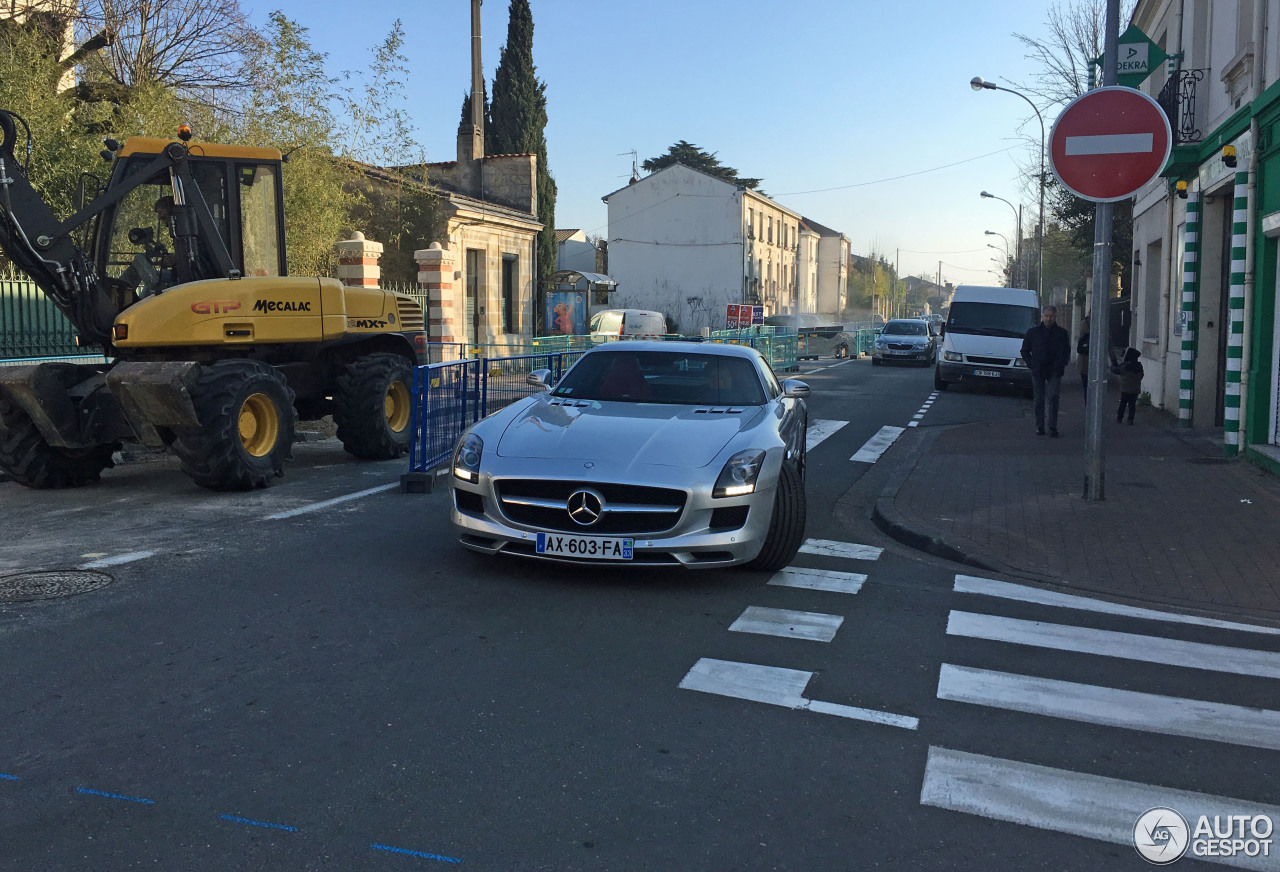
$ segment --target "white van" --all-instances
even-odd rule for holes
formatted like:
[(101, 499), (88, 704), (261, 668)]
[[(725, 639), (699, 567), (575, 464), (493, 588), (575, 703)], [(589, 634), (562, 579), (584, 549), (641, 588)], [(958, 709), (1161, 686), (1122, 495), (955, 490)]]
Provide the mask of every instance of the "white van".
[(935, 387), (943, 391), (952, 383), (985, 383), (1000, 384), (1026, 391), (1031, 389), (1030, 372), (1021, 356), (1021, 346), (1026, 332), (1040, 320), (1040, 308), (1035, 291), (1001, 287), (957, 286), (943, 328), (935, 371)]
[(655, 311), (627, 309), (603, 310), (592, 316), (589, 323), (589, 332), (593, 341), (597, 343), (619, 339), (644, 339), (661, 338), (666, 333), (666, 320), (663, 314)]

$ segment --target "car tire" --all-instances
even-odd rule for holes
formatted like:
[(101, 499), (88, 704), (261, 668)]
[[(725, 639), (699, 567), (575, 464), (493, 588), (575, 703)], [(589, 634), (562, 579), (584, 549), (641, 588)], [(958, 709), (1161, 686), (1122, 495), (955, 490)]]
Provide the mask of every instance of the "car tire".
[(872, 365), (875, 366), (880, 366), (881, 364), (881, 360), (873, 356), (872, 359)]
[(757, 556), (746, 564), (747, 568), (766, 571), (777, 571), (789, 565), (803, 542), (807, 505), (803, 480), (795, 468), (784, 462), (780, 470), (771, 517), (763, 546)]
[(934, 384), (935, 390), (943, 391), (947, 390), (949, 384), (940, 377), (940, 370), (935, 363)]

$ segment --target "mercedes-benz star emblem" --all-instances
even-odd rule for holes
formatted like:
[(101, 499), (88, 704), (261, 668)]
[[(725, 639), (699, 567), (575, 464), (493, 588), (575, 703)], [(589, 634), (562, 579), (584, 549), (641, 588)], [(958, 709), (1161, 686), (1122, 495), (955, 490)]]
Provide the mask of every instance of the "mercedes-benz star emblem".
[(571, 519), (576, 523), (582, 526), (591, 526), (598, 522), (604, 511), (604, 501), (602, 495), (590, 490), (579, 490), (571, 494), (566, 503), (566, 508)]

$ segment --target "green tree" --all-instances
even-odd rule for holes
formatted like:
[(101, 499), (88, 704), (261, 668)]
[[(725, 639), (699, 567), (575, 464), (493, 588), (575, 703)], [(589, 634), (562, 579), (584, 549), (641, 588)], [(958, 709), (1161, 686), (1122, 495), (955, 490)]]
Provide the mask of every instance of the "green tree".
[(537, 79), (532, 50), (534, 24), (528, 0), (510, 0), (507, 44), (501, 49), (499, 63), (495, 72), (492, 100), (490, 106), (491, 123), (487, 127), (493, 136), (486, 135), (486, 154), (535, 154), (537, 158), (537, 215), (544, 226), (538, 237), (538, 281), (554, 271), (557, 252), (555, 236), (555, 216), (556, 184), (549, 170), (545, 133), (547, 110), (544, 84)]
[(272, 12), (266, 33), (261, 36), (260, 51), (254, 52), (254, 76), (258, 84), (247, 103), (234, 133), (235, 142), (279, 148), (288, 158), (283, 177), (289, 273), (301, 275), (329, 275), (333, 268), (334, 245), (350, 228), (350, 215), (358, 200), (352, 190), (357, 186), (358, 174), (352, 163), (335, 158), (332, 138), (337, 125), (332, 110), (336, 83), (325, 71), (325, 56), (312, 48), (307, 29), (279, 12)]
[[(492, 146), (493, 128), (489, 98), (486, 84), (482, 81), (482, 122), (484, 126), (485, 142), (485, 153), (495, 153)], [(472, 104), (470, 91), (463, 96), (461, 111), (460, 125), (470, 125)]]
[(674, 164), (679, 163), (749, 189), (758, 189), (762, 182), (761, 178), (743, 178), (738, 175), (738, 170), (720, 163), (715, 153), (709, 153), (695, 145), (684, 140), (680, 140), (668, 148), (667, 154), (644, 160), (642, 168), (648, 172), (654, 172)]

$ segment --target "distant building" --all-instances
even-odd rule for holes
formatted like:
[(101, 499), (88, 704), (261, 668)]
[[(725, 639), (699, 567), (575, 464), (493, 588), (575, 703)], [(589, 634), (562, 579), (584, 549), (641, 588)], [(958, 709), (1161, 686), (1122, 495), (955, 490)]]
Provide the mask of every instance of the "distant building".
[(817, 314), (827, 322), (837, 321), (846, 307), (849, 271), (850, 243), (843, 233), (827, 227), (809, 218), (803, 218), (803, 225), (809, 231), (817, 234), (816, 257), (816, 290)]
[(557, 270), (571, 270), (583, 273), (598, 273), (598, 255), (597, 248), (588, 239), (585, 233), (579, 229), (556, 229), (557, 247)]
[[(723, 327), (728, 303), (762, 305), (767, 315), (810, 311), (838, 313), (844, 298), (842, 275), (847, 276), (843, 260), (835, 262), (842, 244), (847, 257), (848, 241), (840, 234), (812, 221), (806, 237), (802, 215), (754, 191), (681, 164), (673, 164), (605, 196), (609, 219), (609, 274), (619, 283), (614, 305), (663, 311), (685, 332)], [(826, 280), (837, 283), (824, 292)]]

